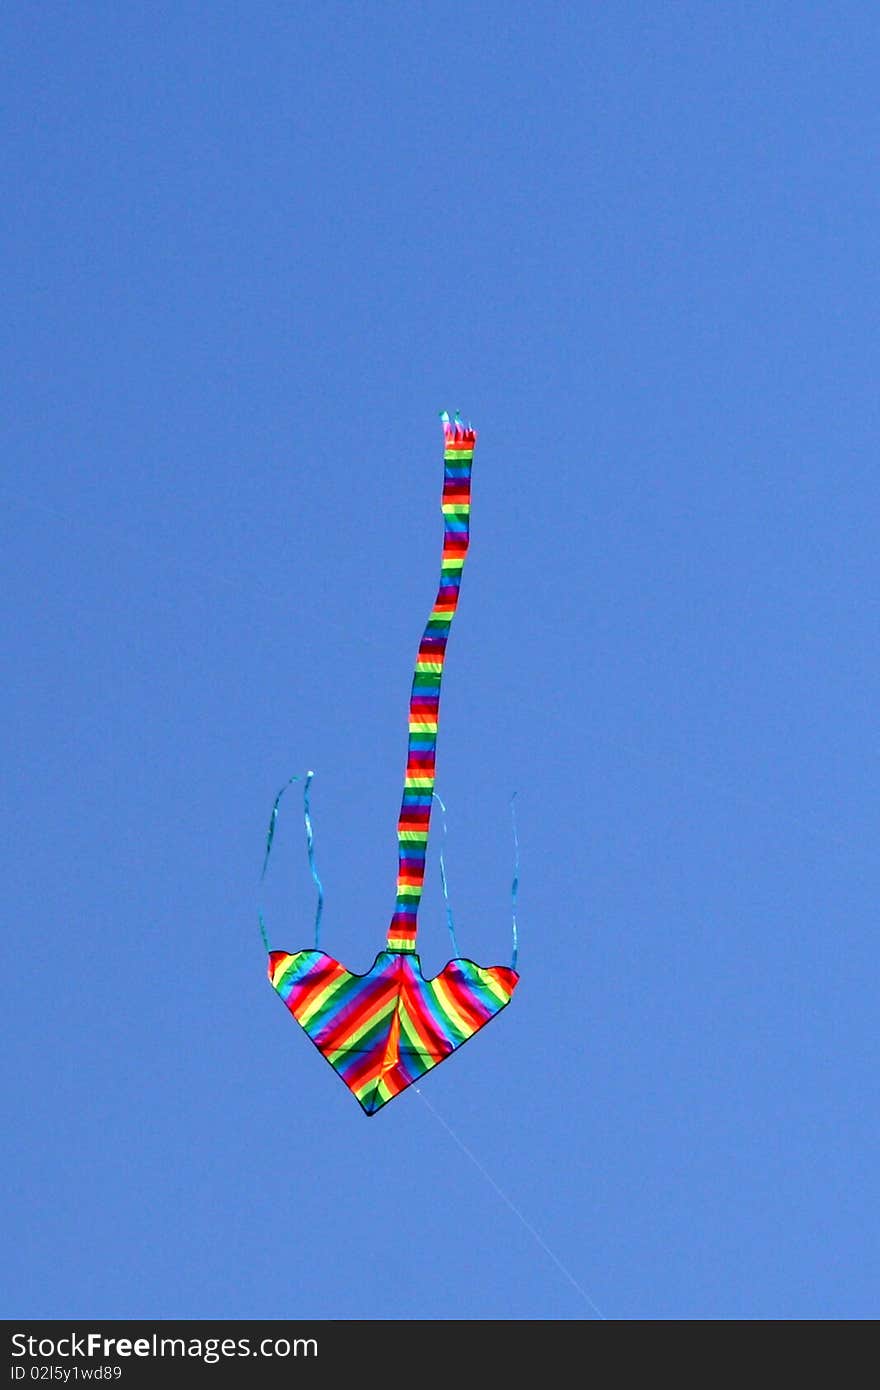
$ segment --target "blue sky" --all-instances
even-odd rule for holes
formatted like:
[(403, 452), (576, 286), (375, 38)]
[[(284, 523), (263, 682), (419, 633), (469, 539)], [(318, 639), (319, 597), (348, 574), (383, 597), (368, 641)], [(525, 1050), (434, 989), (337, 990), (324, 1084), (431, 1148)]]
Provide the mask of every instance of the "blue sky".
[[(880, 15), (863, 4), (22, 4), (11, 0), (0, 22), (3, 226), (2, 409), (4, 1045), (2, 1171), (5, 1241), (0, 1298), (5, 1317), (515, 1320), (875, 1318), (879, 1304), (877, 1177), (878, 617), (877, 169)], [(510, 960), (511, 799), (519, 793), (521, 985), (509, 1009), (422, 1084), (367, 1120), (266, 983), (256, 912), (264, 906), (275, 945), (309, 947), (315, 901), (294, 793), (285, 803), (265, 893), (258, 883), (270, 806), (284, 780), (309, 768), (327, 950), (361, 973), (382, 947), (393, 904), (411, 665), (439, 575), (442, 408), (461, 409), (477, 426), (471, 550), (446, 664), (437, 783), (448, 809), (447, 865), (461, 951), (486, 966)], [(448, 958), (434, 834), (418, 941), (427, 973)]]

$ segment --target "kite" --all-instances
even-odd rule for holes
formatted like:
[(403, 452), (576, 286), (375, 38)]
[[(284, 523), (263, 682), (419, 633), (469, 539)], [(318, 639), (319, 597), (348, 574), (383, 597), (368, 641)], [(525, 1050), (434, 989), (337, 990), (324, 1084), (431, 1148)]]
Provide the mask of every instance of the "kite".
[[(398, 823), (398, 870), (396, 903), (384, 947), (366, 975), (354, 974), (318, 947), (323, 890), (315, 867), (308, 796), (311, 772), (305, 782), (305, 814), (309, 862), (319, 894), (314, 947), (293, 952), (271, 950), (263, 928), (270, 982), (294, 1018), (351, 1091), (367, 1115), (371, 1115), (459, 1048), (508, 1004), (518, 982), (515, 909), (512, 966), (482, 967), (459, 955), (447, 899), (447, 917), (455, 955), (433, 979), (424, 979), (416, 950), (417, 916), (423, 888), (432, 803), (440, 800), (435, 791), (435, 763), (441, 682), (449, 633), (458, 602), (462, 571), (469, 544), (471, 473), (477, 432), (443, 411), (444, 477), (441, 506), (445, 526), (438, 592), (418, 648), (409, 707), (409, 737), (403, 797)], [(271, 817), (266, 854), (268, 860), (281, 792)], [(446, 897), (445, 872), (441, 853), (441, 876)]]

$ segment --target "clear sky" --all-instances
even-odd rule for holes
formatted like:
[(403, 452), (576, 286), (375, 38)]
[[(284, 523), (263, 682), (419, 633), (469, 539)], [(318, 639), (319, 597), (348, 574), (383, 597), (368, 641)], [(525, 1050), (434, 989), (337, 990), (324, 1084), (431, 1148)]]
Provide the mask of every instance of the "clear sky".
[[(2, 206), (2, 728), (4, 1033), (0, 1309), (5, 1317), (457, 1320), (871, 1318), (880, 1310), (877, 1072), (878, 736), (878, 279), (880, 12), (871, 4), (216, 3), (37, 5), (9, 0), (0, 21)], [(284, 803), (266, 892), (258, 884), (271, 801), (287, 777), (310, 769), (325, 948), (360, 973), (381, 949), (392, 910), (411, 666), (440, 572), (441, 408), (459, 409), (477, 425), (471, 553), (447, 656), (437, 786), (448, 808), (447, 868), (461, 952), (486, 965), (509, 963), (513, 851), (508, 804), (516, 790), (521, 848), (519, 989), (509, 1009), (422, 1083), (369, 1120), (283, 1008), (267, 982), (256, 912), (264, 906), (274, 945), (311, 946), (314, 899), (295, 789)], [(433, 974), (448, 957), (435, 834), (420, 922), (422, 964)]]

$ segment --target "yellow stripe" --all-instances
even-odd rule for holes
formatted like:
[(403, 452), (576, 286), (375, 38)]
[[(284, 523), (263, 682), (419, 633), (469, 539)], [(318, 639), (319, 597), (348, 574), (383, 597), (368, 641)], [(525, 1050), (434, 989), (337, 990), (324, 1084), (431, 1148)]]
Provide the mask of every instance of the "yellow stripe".
[(391, 1085), (386, 1074), (381, 1075), (376, 1086), (376, 1095), (382, 1102), (386, 1102), (400, 1093), (407, 1083), (402, 1081), (398, 1076), (394, 1078), (395, 1084)]
[(405, 788), (411, 789), (426, 787), (430, 788), (433, 784), (435, 779), (431, 776), (426, 776), (412, 777), (405, 778)]
[(287, 954), (276, 965), (272, 973), (272, 984), (277, 989), (282, 978), (289, 968), (295, 956)]
[(444, 1014), (452, 1021), (464, 1038), (468, 1038), (474, 1030), (470, 1024), (459, 1012), (452, 997), (441, 979), (438, 978), (430, 982), (430, 987), (438, 1001)]
[(362, 1100), (365, 1094), (376, 1086), (376, 1082), (377, 1068), (374, 1068), (368, 1078), (353, 1092), (359, 1100)]

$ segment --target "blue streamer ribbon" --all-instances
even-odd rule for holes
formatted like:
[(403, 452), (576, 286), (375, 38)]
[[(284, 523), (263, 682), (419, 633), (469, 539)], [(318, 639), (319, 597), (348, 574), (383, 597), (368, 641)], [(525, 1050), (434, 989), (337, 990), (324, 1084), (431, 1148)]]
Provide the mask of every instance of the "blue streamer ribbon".
[(519, 850), (519, 843), (516, 820), (515, 809), (516, 792), (513, 793), (510, 803), (515, 855), (514, 873), (511, 892), (512, 898), (512, 922), (513, 944), (511, 964), (511, 969), (516, 969), (518, 956), (518, 933), (516, 912), (519, 886), (519, 869), (520, 865)]
[[(314, 839), (310, 811), (309, 789), (315, 773), (309, 771), (304, 780), (303, 798), (308, 860), (312, 877), (318, 892), (318, 897), (315, 920), (315, 947), (319, 945), (320, 926), (323, 909), (324, 893), (323, 886), (316, 865), (314, 849)], [(298, 776), (292, 776), (277, 794), (272, 808), (260, 881), (264, 880), (268, 865), (274, 837), (281, 799), (291, 784), (301, 780)], [(270, 948), (263, 915), (259, 912), (259, 924), (265, 949), (269, 954)]]
[(442, 837), (439, 861), (442, 889), (445, 903), (447, 924), (453, 948), (454, 958), (460, 957), (456, 939), (453, 914), (449, 899), (448, 886), (445, 866), (444, 849), (447, 835), (446, 812), (445, 804), (437, 793), (433, 791), (432, 796), (438, 803), (441, 809), (442, 817)]

